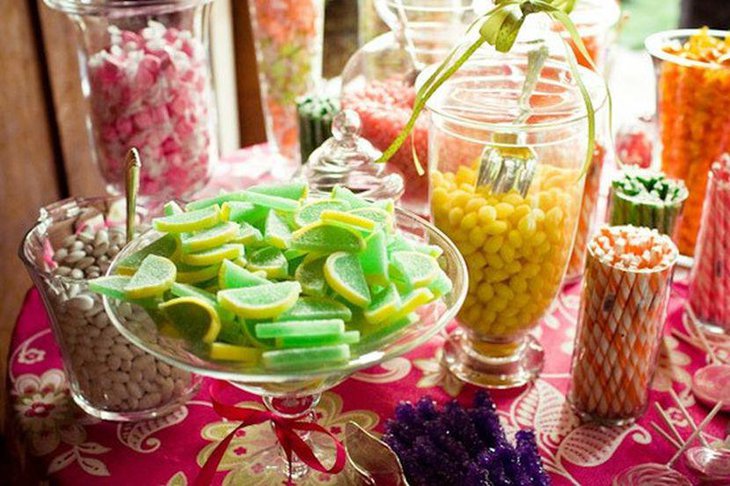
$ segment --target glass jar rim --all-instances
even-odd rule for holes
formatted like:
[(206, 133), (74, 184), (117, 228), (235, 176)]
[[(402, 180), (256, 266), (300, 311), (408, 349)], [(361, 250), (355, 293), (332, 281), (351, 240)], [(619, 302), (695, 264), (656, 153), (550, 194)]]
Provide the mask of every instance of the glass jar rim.
[[(728, 69), (730, 66), (693, 60), (682, 57), (664, 50), (667, 45), (673, 41), (685, 40), (694, 34), (698, 33), (700, 29), (696, 28), (690, 28), (688, 29), (675, 29), (654, 33), (647, 37), (644, 44), (647, 51), (653, 58), (681, 65), (687, 67), (700, 67), (706, 69)], [(730, 30), (707, 29), (707, 34), (713, 37), (724, 38), (730, 35)]]
[[(465, 127), (490, 130), (495, 132), (508, 131), (512, 132), (519, 131), (540, 132), (566, 128), (587, 119), (588, 115), (582, 103), (582, 97), (578, 94), (578, 98), (581, 102), (579, 111), (575, 115), (552, 121), (537, 123), (513, 123), (513, 121), (495, 122), (479, 121), (456, 115), (440, 109), (435, 105), (439, 97), (438, 92), (446, 87), (454, 78), (452, 77), (439, 87), (426, 104), (428, 110), (458, 125)], [(602, 77), (588, 68), (578, 66), (579, 73), (591, 96), (596, 115), (605, 106), (607, 98), (606, 87)], [(497, 57), (482, 57), (467, 61), (461, 69), (481, 64), (485, 66), (506, 66), (519, 60), (526, 63), (527, 55), (516, 55), (511, 52)], [(569, 73), (571, 72), (568, 64), (552, 57), (546, 61), (543, 71), (547, 68), (559, 68)], [(420, 74), (416, 83), (417, 88), (439, 66), (431, 65)], [(576, 84), (573, 89), (579, 93), (579, 89)], [(459, 71), (454, 74), (458, 75)]]
[[(670, 246), (671, 252), (669, 262), (652, 268), (635, 269), (629, 270), (618, 265), (604, 260), (597, 255), (595, 250), (592, 245), (588, 244), (587, 247), (588, 254), (592, 257), (598, 259), (602, 264), (614, 269), (621, 271), (628, 271), (640, 274), (652, 274), (664, 272), (674, 267), (679, 259), (679, 251), (676, 245), (672, 240), (670, 236), (665, 234), (660, 234), (664, 243)], [(634, 228), (632, 225), (620, 225), (613, 228)]]
[[(44, 3), (51, 8), (69, 14), (92, 15), (107, 15), (112, 12), (119, 13), (126, 13), (135, 14), (142, 11), (146, 13), (161, 13), (190, 8), (213, 2), (215, 0), (99, 0), (44, 0)], [(148, 9), (152, 9), (152, 12), (147, 12)]]

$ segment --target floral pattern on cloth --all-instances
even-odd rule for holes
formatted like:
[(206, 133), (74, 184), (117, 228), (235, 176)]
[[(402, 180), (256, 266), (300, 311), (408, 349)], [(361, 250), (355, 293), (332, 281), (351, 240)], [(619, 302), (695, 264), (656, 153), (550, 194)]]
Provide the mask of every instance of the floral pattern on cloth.
[[(235, 425), (220, 418), (212, 408), (208, 391), (209, 380), (205, 380), (198, 395), (178, 410), (162, 418), (136, 423), (117, 423), (98, 421), (81, 412), (72, 401), (59, 354), (39, 293), (31, 289), (26, 298), (11, 340), (7, 381), (10, 417), (8, 423), (26, 454), (25, 463), (54, 484), (126, 485), (131, 484), (192, 485), (207, 455)], [(615, 475), (636, 462), (666, 462), (675, 451), (651, 427), (651, 422), (661, 422), (652, 406), (635, 425), (613, 428), (579, 423), (565, 400), (580, 289), (579, 283), (566, 286), (538, 333), (547, 353), (544, 371), (537, 382), (523, 389), (491, 392), (506, 430), (512, 434), (519, 428), (535, 428), (541, 455), (555, 485), (586, 484), (609, 484)], [(458, 382), (440, 366), (442, 334), (412, 352), (360, 372), (323, 395), (317, 410), (319, 422), (341, 438), (343, 425), (350, 419), (379, 434), (400, 399), (414, 401), (426, 393), (441, 403), (455, 398), (464, 404), (471, 404), (476, 388)], [(670, 335), (671, 328), (681, 329), (686, 285), (674, 283), (662, 350), (650, 400), (660, 402), (683, 437), (689, 436), (692, 430), (667, 393), (671, 386), (679, 395), (697, 423), (707, 415), (708, 408), (696, 402), (690, 392), (691, 374), (705, 364), (704, 355)], [(282, 484), (272, 472), (263, 467), (263, 461), (244, 462), (247, 458), (266, 453), (273, 442), (273, 435), (264, 424), (243, 429), (227, 450), (213, 484)], [(727, 415), (722, 413), (706, 428), (709, 443), (730, 442), (726, 437)], [(259, 397), (234, 389), (228, 401), (262, 408)], [(300, 484), (337, 484), (337, 477), (310, 473)], [(680, 460), (676, 468), (699, 483)]]

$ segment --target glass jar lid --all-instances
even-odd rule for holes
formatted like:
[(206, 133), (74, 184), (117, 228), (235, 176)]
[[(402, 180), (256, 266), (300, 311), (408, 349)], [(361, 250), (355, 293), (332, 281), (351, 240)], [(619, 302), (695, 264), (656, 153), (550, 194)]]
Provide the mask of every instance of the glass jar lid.
[(367, 140), (360, 136), (361, 122), (357, 112), (346, 109), (335, 115), (332, 124), (332, 136), (311, 154), (303, 171), (312, 193), (328, 193), (337, 185), (343, 186), (360, 196), (374, 200), (387, 199), (397, 199), (402, 195), (404, 188), (402, 177), (398, 174), (387, 171), (384, 163), (376, 163), (382, 154)]

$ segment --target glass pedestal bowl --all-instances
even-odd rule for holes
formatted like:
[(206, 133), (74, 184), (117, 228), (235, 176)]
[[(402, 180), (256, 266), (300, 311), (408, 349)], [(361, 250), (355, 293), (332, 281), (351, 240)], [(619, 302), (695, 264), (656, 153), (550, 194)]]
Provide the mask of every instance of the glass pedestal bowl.
[[(250, 364), (207, 360), (204, 346), (160, 333), (156, 324), (145, 310), (125, 303), (104, 297), (104, 303), (110, 318), (121, 334), (142, 349), (173, 366), (212, 378), (228, 381), (237, 387), (261, 397), (269, 411), (284, 419), (312, 420), (314, 408), (317, 404), (321, 393), (339, 384), (355, 371), (373, 366), (403, 354), (429, 340), (454, 318), (465, 299), (468, 284), (466, 263), (456, 247), (443, 233), (431, 224), (407, 211), (396, 208), (395, 218), (397, 230), (411, 237), (441, 248), (444, 254), (438, 260), (453, 284), (451, 293), (417, 310), (419, 319), (411, 325), (392, 334), (378, 336), (377, 332), (369, 334), (363, 331), (361, 341), (350, 346), (351, 354), (349, 361), (313, 369), (275, 370), (266, 369), (260, 363)], [(276, 446), (269, 451), (270, 457), (255, 459), (295, 479), (300, 478), (307, 474), (309, 467), (295, 459), (290, 465), (280, 459), (283, 455)], [(108, 274), (115, 274), (118, 261), (143, 248), (162, 235), (151, 229), (124, 247), (112, 263)], [(313, 450), (319, 459), (329, 451)]]

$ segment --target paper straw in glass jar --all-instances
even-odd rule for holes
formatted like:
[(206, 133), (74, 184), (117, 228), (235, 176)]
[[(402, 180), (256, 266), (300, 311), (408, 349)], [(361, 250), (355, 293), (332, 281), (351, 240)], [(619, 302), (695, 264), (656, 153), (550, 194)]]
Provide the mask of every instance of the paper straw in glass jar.
[(568, 398), (572, 406), (585, 419), (617, 424), (631, 422), (643, 413), (648, 403), (649, 388), (655, 369), (658, 350), (666, 315), (673, 269), (679, 252), (669, 237), (649, 228), (629, 226), (608, 227), (604, 225), (589, 242), (571, 372), (571, 382)]
[(668, 178), (661, 172), (637, 169), (628, 169), (617, 176), (611, 183), (608, 214), (610, 225), (627, 225), (641, 226), (657, 229), (660, 233), (669, 235), (673, 238), (684, 203), (689, 193), (682, 181)]
[(730, 249), (730, 155), (726, 154), (714, 163), (709, 172), (707, 189), (704, 201), (699, 232), (694, 254), (694, 265), (690, 274), (688, 300), (694, 312), (702, 323), (713, 330), (730, 334), (730, 258), (727, 253)]

